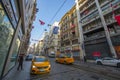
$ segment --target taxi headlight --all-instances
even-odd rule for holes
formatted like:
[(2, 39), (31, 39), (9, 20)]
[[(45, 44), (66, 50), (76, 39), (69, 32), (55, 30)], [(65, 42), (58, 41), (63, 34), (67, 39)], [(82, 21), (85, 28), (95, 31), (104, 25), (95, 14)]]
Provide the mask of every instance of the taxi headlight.
[(33, 65), (32, 67), (35, 68), (37, 67)]
[(47, 66), (50, 67), (51, 67), (51, 65)]

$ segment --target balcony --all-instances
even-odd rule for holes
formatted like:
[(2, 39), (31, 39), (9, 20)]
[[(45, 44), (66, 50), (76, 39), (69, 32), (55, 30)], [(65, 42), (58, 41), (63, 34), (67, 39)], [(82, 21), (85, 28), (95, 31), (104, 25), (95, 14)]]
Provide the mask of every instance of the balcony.
[(99, 29), (102, 28), (102, 23), (101, 25), (97, 25), (93, 27), (92, 27), (89, 29), (84, 31), (83, 33), (86, 34), (88, 33)]
[(80, 7), (84, 6), (89, 0), (81, 0), (78, 2), (79, 6)]
[(71, 40), (77, 39), (79, 37), (77, 35), (73, 34), (71, 34), (70, 37)]
[(93, 40), (105, 37), (105, 35), (104, 31), (100, 31), (102, 32), (98, 32), (90, 35), (86, 37), (84, 36), (85, 41)]
[(93, 2), (89, 4), (87, 5), (89, 6), (82, 8), (84, 9), (80, 11), (80, 14), (84, 12), (85, 10), (89, 8), (96, 3), (94, 2), (96, 1)]
[(75, 28), (77, 26), (74, 24), (73, 23), (70, 27), (70, 29)]
[(109, 19), (105, 20), (106, 22), (106, 24), (107, 26), (113, 24), (117, 22), (115, 19)]
[(113, 7), (112, 6), (111, 8), (111, 4), (106, 5), (107, 6), (102, 7), (102, 12), (104, 16), (120, 8), (120, 1), (116, 2), (115, 1), (113, 5), (112, 3)]
[(97, 10), (96, 12), (95, 12), (87, 17), (83, 19), (82, 20), (83, 25), (84, 24), (90, 21), (94, 18), (96, 18), (99, 14)]
[(105, 5), (110, 3), (110, 0), (99, 0), (102, 2), (99, 2), (100, 6), (101, 7)]
[(77, 18), (77, 14), (75, 15), (70, 17), (69, 21), (74, 20), (72, 19)]
[(91, 23), (92, 22), (100, 18), (99, 16), (94, 16), (93, 18), (86, 21), (82, 21), (82, 26), (84, 26)]
[(72, 40), (72, 44), (75, 45), (73, 44), (78, 44), (78, 39), (74, 39), (76, 40)]
[[(83, 19), (90, 15), (90, 16), (93, 15), (93, 16), (97, 14), (94, 12), (98, 12), (96, 7), (95, 9), (91, 10), (88, 11), (87, 14), (85, 14), (81, 15), (81, 19)], [(89, 13), (89, 11), (90, 11), (90, 12)]]

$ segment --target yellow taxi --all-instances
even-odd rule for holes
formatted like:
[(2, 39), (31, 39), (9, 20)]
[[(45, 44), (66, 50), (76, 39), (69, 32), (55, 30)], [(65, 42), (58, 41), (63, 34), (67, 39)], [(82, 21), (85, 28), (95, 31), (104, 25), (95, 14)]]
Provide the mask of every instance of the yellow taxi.
[(57, 56), (55, 61), (59, 63), (70, 64), (74, 63), (74, 59), (71, 55), (61, 54), (58, 56)]
[(36, 74), (49, 73), (51, 68), (50, 62), (49, 61), (46, 57), (42, 56), (36, 56), (32, 59), (31, 68), (31, 72), (30, 70), (31, 74)]

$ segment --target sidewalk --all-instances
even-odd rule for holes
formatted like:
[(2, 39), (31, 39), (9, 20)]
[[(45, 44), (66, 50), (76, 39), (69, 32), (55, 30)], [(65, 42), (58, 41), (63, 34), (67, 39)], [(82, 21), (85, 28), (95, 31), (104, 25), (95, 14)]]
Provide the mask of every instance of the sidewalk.
[(108, 66), (100, 65), (96, 65), (94, 61), (83, 62), (77, 61), (74, 63), (75, 66), (81, 69), (86, 70), (92, 72), (93, 72), (107, 76), (115, 78), (119, 80), (120, 80), (120, 68), (114, 67), (110, 66), (112, 67)]
[(17, 71), (17, 66), (19, 65), (17, 65), (1, 80), (30, 80), (30, 66), (31, 62), (29, 61), (24, 61), (23, 66), (23, 70), (21, 70)]

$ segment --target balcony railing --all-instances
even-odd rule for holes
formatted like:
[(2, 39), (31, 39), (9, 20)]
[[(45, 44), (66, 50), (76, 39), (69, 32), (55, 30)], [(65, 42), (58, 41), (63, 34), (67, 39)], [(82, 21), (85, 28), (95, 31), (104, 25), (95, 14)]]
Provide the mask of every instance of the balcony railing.
[(112, 5), (112, 6), (111, 8), (111, 4), (109, 4), (103, 7), (102, 8), (103, 15), (107, 15), (107, 14), (112, 12), (113, 11), (118, 10), (116, 9), (120, 8), (120, 1), (118, 0), (117, 2), (113, 2)]
[(91, 19), (85, 22), (82, 22), (82, 26), (84, 26), (100, 18), (99, 16), (96, 16)]
[(100, 38), (105, 36), (105, 35), (104, 31), (96, 33), (95, 33), (91, 35), (88, 37), (84, 37), (84, 38), (86, 41), (95, 39)]
[(97, 25), (93, 27), (89, 28), (91, 29), (84, 30), (83, 34), (84, 32), (84, 34), (90, 32), (98, 29), (102, 27), (102, 23), (101, 25)]
[(98, 15), (98, 11), (95, 12), (82, 20), (82, 22), (83, 24), (92, 20), (92, 19), (97, 17)]
[(87, 5), (89, 6), (84, 7), (83, 10), (80, 11), (80, 14), (83, 13), (83, 12), (94, 4), (95, 4), (95, 1), (89, 4)]

